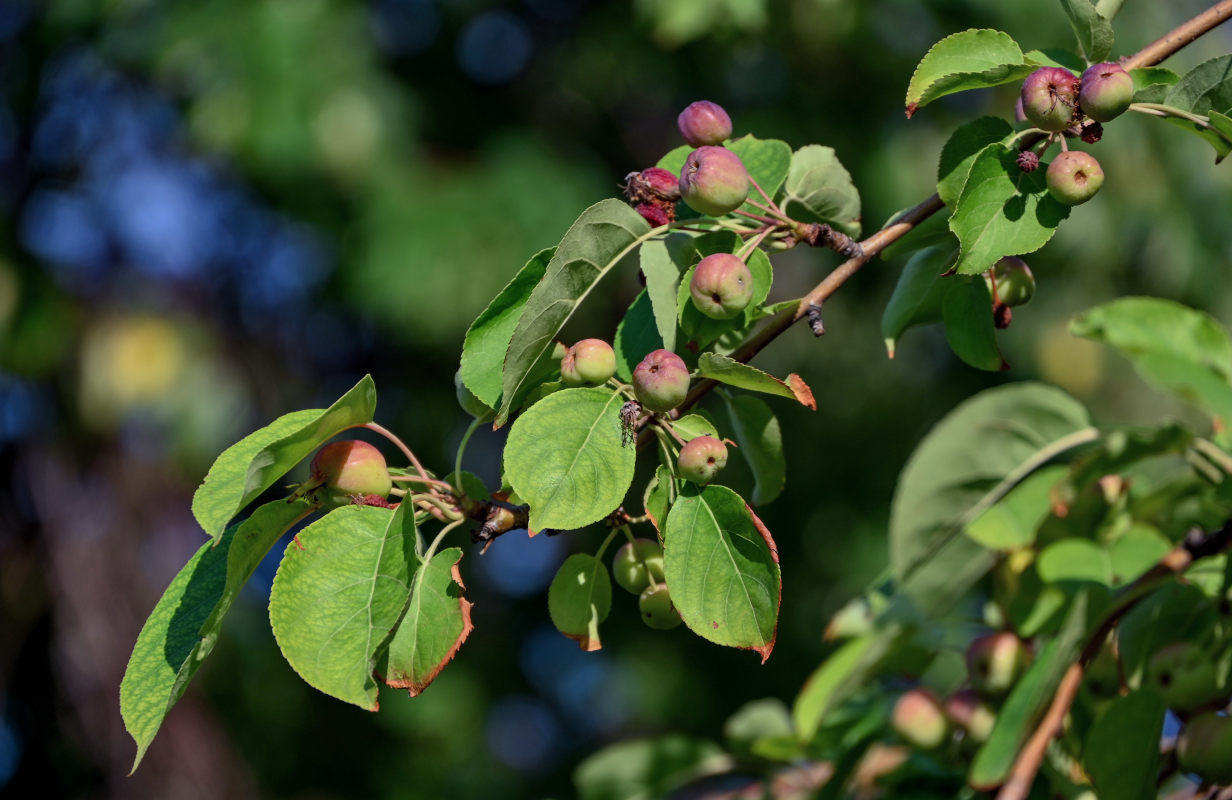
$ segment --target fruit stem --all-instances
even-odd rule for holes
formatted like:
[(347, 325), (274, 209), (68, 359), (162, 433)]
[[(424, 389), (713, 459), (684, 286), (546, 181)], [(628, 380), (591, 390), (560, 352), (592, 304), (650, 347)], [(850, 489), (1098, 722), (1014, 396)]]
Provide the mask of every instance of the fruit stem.
[(766, 238), (772, 232), (777, 229), (776, 226), (767, 225), (759, 230), (752, 239), (745, 243), (741, 250), (735, 255), (747, 264), (747, 260)]
[(747, 201), (752, 205), (763, 208), (777, 215), (781, 215), (782, 213), (773, 200), (754, 178), (750, 173), (749, 178), (749, 182), (765, 200), (769, 207), (764, 207), (754, 201)]
[(743, 216), (755, 220), (764, 224), (764, 225), (777, 226), (781, 224), (781, 220), (751, 213), (741, 209), (737, 209), (730, 213)]
[(422, 559), (424, 563), (429, 562), (436, 552), (440, 543), (447, 533), (461, 525), (465, 521), (465, 517), (448, 523), (439, 531), (430, 544)]
[(470, 423), (460, 442), (455, 456), (454, 483), (454, 488), (458, 497), (462, 497), (465, 494), (462, 487), (462, 465), (463, 455), (470, 438), (482, 422), (477, 418)]
[(602, 543), (595, 555), (595, 560), (601, 560), (605, 552), (612, 540), (622, 529), (628, 531), (628, 525), (624, 525), (617, 528), (613, 528)]
[(370, 422), (363, 425), (355, 426), (369, 429), (385, 437), (395, 444), (408, 459), (426, 484), (436, 486), (440, 488), (451, 489), (448, 483), (431, 478), (419, 460), (406, 444), (392, 432), (375, 422)]
[(1208, 117), (1187, 112), (1181, 109), (1160, 104), (1148, 103), (1134, 103), (1129, 106), (1129, 110), (1160, 117), (1174, 117), (1187, 120), (1208, 129), (1211, 127)]
[(687, 443), (674, 429), (670, 422), (657, 417), (656, 416), (654, 423), (669, 434), (680, 444), (683, 445)]
[[(442, 521), (451, 520), (462, 520), (466, 518), (436, 494), (431, 493), (411, 494), (409, 500), (416, 505), (427, 510)], [(432, 511), (433, 507), (437, 511)]]

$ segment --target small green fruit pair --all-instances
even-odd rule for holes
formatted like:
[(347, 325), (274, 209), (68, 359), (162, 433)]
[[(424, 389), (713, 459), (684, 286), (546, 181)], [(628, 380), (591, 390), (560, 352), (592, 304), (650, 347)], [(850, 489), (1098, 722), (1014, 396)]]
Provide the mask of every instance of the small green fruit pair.
[(680, 615), (672, 604), (664, 579), (662, 550), (657, 541), (639, 538), (619, 548), (613, 562), (613, 574), (617, 584), (630, 593), (639, 594), (639, 611), (644, 624), (655, 629), (671, 629), (681, 622)]
[(1206, 782), (1222, 785), (1232, 783), (1232, 717), (1209, 711), (1192, 718), (1178, 737), (1176, 749), (1177, 761), (1183, 771), (1197, 774)]

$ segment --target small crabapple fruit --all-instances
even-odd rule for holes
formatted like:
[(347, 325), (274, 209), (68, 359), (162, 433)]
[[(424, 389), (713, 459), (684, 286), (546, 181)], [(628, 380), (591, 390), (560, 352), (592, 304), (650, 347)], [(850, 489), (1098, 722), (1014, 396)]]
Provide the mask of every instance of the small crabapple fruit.
[(692, 439), (682, 447), (677, 464), (679, 476), (696, 484), (708, 484), (727, 464), (727, 449), (724, 443), (716, 438), (706, 434)]
[(323, 490), (317, 495), (328, 505), (347, 505), (353, 497), (373, 495), (383, 499), (391, 492), (392, 480), (384, 457), (375, 446), (359, 440), (347, 440), (331, 443), (318, 450), (311, 463), (308, 486)]
[(658, 542), (643, 538), (639, 538), (627, 543), (618, 550), (613, 560), (612, 571), (617, 584), (632, 594), (641, 594), (652, 582), (661, 583), (664, 579), (662, 550)]
[(1195, 773), (1207, 782), (1220, 785), (1232, 783), (1232, 717), (1209, 711), (1190, 719), (1177, 739), (1176, 752), (1178, 764), (1183, 771)]
[(1063, 130), (1069, 126), (1075, 110), (1078, 90), (1078, 79), (1068, 70), (1057, 67), (1043, 67), (1031, 73), (1024, 81), (1020, 95), (1024, 115), (1031, 124), (1043, 130), (1053, 132)]
[(1029, 649), (1014, 633), (1003, 631), (978, 637), (969, 646), (965, 655), (971, 686), (982, 696), (995, 698), (1006, 695), (1030, 663), (1031, 657)]
[(749, 178), (746, 168), (738, 156), (730, 150), (715, 146), (703, 146), (689, 154), (682, 169), (679, 182), (682, 198), (688, 206), (702, 214), (713, 216), (722, 216), (738, 208), (746, 199), (749, 189)]
[(992, 268), (992, 279), (985, 273), (985, 278), (991, 292), (995, 291), (995, 296), (998, 301), (1006, 306), (1013, 307), (1027, 303), (1034, 295), (1036, 284), (1032, 273), (1025, 261), (1015, 256), (1004, 256)]
[(647, 626), (653, 629), (665, 630), (673, 628), (681, 623), (681, 616), (671, 601), (667, 586), (663, 583), (654, 583), (647, 587), (639, 596), (639, 609), (642, 620)]
[(692, 103), (678, 115), (678, 126), (685, 142), (694, 147), (700, 147), (710, 145), (720, 145), (732, 135), (732, 122), (727, 112), (719, 104), (703, 100)]
[(1078, 97), (1079, 106), (1086, 116), (1098, 122), (1107, 122), (1124, 113), (1132, 102), (1134, 91), (1133, 79), (1127, 71), (1117, 63), (1103, 62), (1088, 67), (1081, 76)]
[(651, 352), (634, 368), (632, 382), (635, 395), (644, 407), (652, 411), (665, 412), (677, 407), (687, 396), (689, 385), (689, 371), (684, 362), (679, 356), (669, 350), (659, 349)]
[(716, 319), (729, 319), (739, 315), (749, 304), (753, 295), (753, 276), (744, 261), (731, 253), (714, 253), (701, 259), (694, 270), (689, 288), (693, 303), (706, 316)]
[(945, 700), (944, 709), (947, 718), (964, 731), (966, 738), (975, 743), (980, 744), (988, 740), (996, 721), (996, 714), (990, 706), (983, 701), (975, 690), (968, 688), (953, 693)]
[(568, 349), (561, 361), (560, 367), (562, 380), (567, 386), (600, 385), (616, 374), (616, 360), (614, 351), (611, 345), (601, 339), (589, 338), (578, 342)]
[(1189, 641), (1179, 641), (1162, 646), (1152, 655), (1147, 668), (1147, 681), (1158, 691), (1169, 708), (1182, 713), (1194, 712), (1227, 698), (1227, 692), (1221, 689), (1215, 661), (1209, 651)]
[(908, 691), (901, 695), (896, 702), (891, 714), (891, 725), (896, 732), (914, 746), (925, 750), (937, 748), (949, 738), (950, 725), (936, 696), (929, 690), (916, 688)]
[(1057, 155), (1049, 165), (1046, 174), (1046, 183), (1049, 194), (1060, 203), (1069, 206), (1075, 206), (1086, 202), (1098, 192), (1104, 181), (1104, 174), (1097, 160), (1088, 153), (1072, 150)]

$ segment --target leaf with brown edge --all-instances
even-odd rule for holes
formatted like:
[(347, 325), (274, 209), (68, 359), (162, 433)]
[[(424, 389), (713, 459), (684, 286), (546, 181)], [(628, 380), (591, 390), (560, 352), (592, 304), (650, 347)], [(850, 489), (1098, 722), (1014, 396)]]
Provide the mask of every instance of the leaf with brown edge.
[(797, 373), (789, 373), (786, 379), (786, 383), (794, 395), (796, 400), (811, 410), (816, 410), (816, 402), (812, 390), (803, 379)]
[(701, 377), (708, 378), (733, 387), (794, 399), (815, 411), (816, 405), (811, 390), (799, 375), (793, 373), (784, 381), (750, 365), (746, 364), (726, 355), (709, 352), (699, 358), (697, 371)]
[(417, 696), (434, 680), (441, 670), (454, 656), (473, 628), (471, 617), (472, 604), (463, 597), (464, 587), (457, 564), (463, 555), (460, 548), (450, 548), (435, 554), (428, 562), (421, 562), (414, 575), (407, 609), (385, 653), (379, 670), (386, 684), (395, 688), (406, 688), (412, 697)]
[(598, 626), (609, 615), (611, 604), (611, 584), (607, 569), (600, 560), (589, 554), (576, 553), (568, 557), (558, 570), (549, 588), (548, 597), (549, 612), (554, 625), (566, 636), (577, 641), (582, 650), (589, 652), (602, 649)]

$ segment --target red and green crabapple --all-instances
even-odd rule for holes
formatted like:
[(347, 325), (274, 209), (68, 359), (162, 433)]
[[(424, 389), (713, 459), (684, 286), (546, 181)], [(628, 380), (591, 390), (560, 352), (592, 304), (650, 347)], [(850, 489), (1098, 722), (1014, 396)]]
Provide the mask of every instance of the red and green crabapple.
[(989, 285), (990, 292), (995, 292), (995, 297), (998, 302), (1013, 307), (1027, 303), (1033, 296), (1036, 286), (1035, 280), (1029, 266), (1021, 258), (1014, 256), (1004, 256), (993, 266), (991, 279), (986, 273), (984, 278)]
[(310, 465), (309, 487), (323, 489), (318, 495), (327, 505), (344, 505), (350, 503), (352, 497), (374, 495), (383, 499), (391, 492), (392, 482), (384, 457), (375, 446), (359, 440), (346, 440), (329, 444), (318, 450)]
[(588, 338), (578, 342), (568, 349), (561, 360), (560, 369), (563, 382), (569, 386), (598, 385), (604, 383), (616, 374), (616, 361), (614, 351), (610, 344), (600, 339)]
[(955, 692), (946, 699), (944, 709), (947, 718), (965, 732), (965, 736), (978, 745), (988, 740), (996, 721), (996, 714), (990, 706), (983, 702), (975, 690), (967, 688)]
[(1098, 192), (1104, 181), (1104, 174), (1097, 160), (1088, 153), (1071, 150), (1057, 155), (1049, 165), (1046, 174), (1046, 183), (1049, 194), (1060, 203), (1069, 206), (1075, 206), (1086, 202)]
[(907, 691), (898, 698), (891, 714), (891, 725), (896, 732), (911, 744), (920, 749), (934, 749), (943, 744), (949, 737), (950, 728), (949, 723), (936, 696), (929, 690), (917, 688)]
[(700, 147), (710, 145), (720, 145), (732, 135), (732, 123), (729, 115), (721, 106), (710, 101), (703, 100), (692, 103), (678, 115), (678, 126), (685, 142), (694, 147)]
[(680, 357), (668, 350), (659, 349), (651, 352), (635, 367), (632, 378), (634, 393), (640, 403), (651, 411), (666, 412), (678, 406), (687, 396), (690, 381), (688, 368)]
[(1069, 126), (1076, 106), (1079, 80), (1068, 70), (1057, 67), (1043, 67), (1031, 73), (1024, 81), (1020, 95), (1024, 115), (1031, 124), (1043, 130), (1053, 132), (1063, 130)]
[(689, 154), (682, 169), (679, 182), (682, 197), (687, 205), (702, 214), (713, 216), (722, 216), (738, 208), (747, 197), (750, 185), (747, 170), (738, 156), (733, 152), (722, 147), (703, 146)]
[(704, 315), (716, 319), (729, 319), (738, 316), (749, 304), (753, 295), (753, 276), (744, 261), (731, 253), (714, 253), (701, 259), (694, 270), (689, 287), (693, 303)]
[(682, 448), (677, 462), (678, 474), (683, 478), (697, 484), (707, 484), (726, 466), (728, 453), (725, 444), (717, 438), (707, 435), (702, 435), (689, 440)]
[(628, 542), (618, 550), (613, 560), (612, 571), (617, 584), (630, 593), (640, 594), (652, 583), (660, 583), (664, 581), (662, 549), (657, 541), (638, 537), (632, 542)]
[(978, 637), (968, 647), (965, 658), (972, 687), (981, 695), (987, 697), (998, 697), (1006, 695), (1030, 663), (1031, 657), (1029, 649), (1015, 634), (1008, 632), (998, 632)]
[(662, 583), (658, 583), (648, 586), (639, 597), (639, 609), (642, 620), (649, 628), (664, 630), (673, 628), (680, 624), (681, 616), (672, 603), (666, 584)]
[(1081, 76), (1078, 100), (1081, 109), (1086, 116), (1098, 122), (1107, 122), (1124, 113), (1132, 102), (1134, 91), (1133, 79), (1127, 71), (1117, 63), (1103, 62), (1088, 67)]

